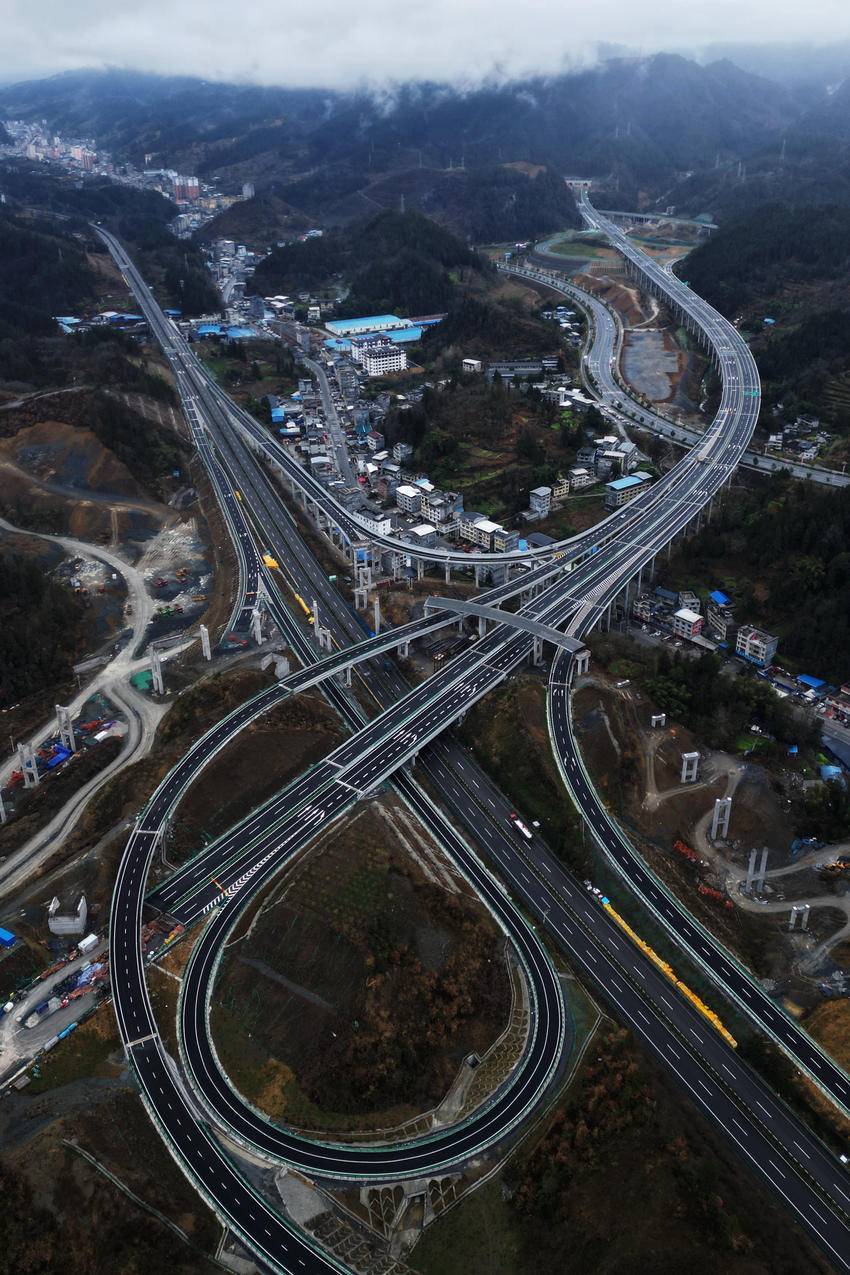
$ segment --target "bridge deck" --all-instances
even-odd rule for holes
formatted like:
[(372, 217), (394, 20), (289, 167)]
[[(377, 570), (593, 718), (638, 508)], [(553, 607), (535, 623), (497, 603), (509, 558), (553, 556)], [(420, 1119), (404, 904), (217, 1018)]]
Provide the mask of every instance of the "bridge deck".
[(529, 618), (522, 615), (472, 602), (438, 596), (429, 596), (425, 602), (425, 613), (435, 610), (448, 610), (463, 616), (472, 616), (497, 623), (510, 625), (541, 639), (552, 643), (574, 654), (586, 649), (584, 642), (571, 637), (552, 627)]

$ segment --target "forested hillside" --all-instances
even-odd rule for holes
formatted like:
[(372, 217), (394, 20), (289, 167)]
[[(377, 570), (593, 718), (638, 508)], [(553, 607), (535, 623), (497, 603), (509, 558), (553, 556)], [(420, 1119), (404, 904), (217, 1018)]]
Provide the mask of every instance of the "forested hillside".
[(47, 171), (34, 162), (17, 158), (0, 160), (0, 187), (11, 207), (30, 208), (71, 218), (76, 229), (91, 220), (102, 221), (124, 237), (131, 237), (127, 228), (142, 221), (164, 224), (176, 215), (176, 206), (155, 191), (144, 191), (118, 184), (106, 178), (91, 177), (81, 181), (74, 175), (61, 173), (54, 168)]
[(850, 264), (850, 206), (828, 205), (816, 207), (774, 203), (761, 206), (750, 213), (722, 227), (691, 254), (682, 269), (692, 287), (725, 313), (731, 314), (758, 298), (777, 298), (781, 306), (790, 287), (815, 281), (835, 281)]
[(743, 330), (748, 333), (765, 385), (767, 403), (781, 401), (791, 410), (812, 410), (843, 432), (850, 429), (850, 414), (845, 386), (850, 370), (850, 201), (847, 205), (795, 206), (773, 203), (757, 209), (723, 227), (690, 255), (680, 269), (691, 285), (730, 318), (741, 317)]
[(17, 555), (0, 554), (0, 708), (8, 707), (38, 690), (67, 678), (76, 655), (82, 632), (84, 611), (81, 603), (68, 588), (45, 575), (40, 564)]
[(349, 289), (339, 313), (345, 315), (391, 311), (409, 314), (442, 311), (451, 301), (459, 272), (480, 274), (489, 268), (456, 237), (420, 213), (398, 213), (386, 211), (350, 227), (276, 249), (259, 264), (249, 286), (251, 291), (262, 295), (289, 293), (346, 285)]
[(69, 312), (95, 295), (94, 275), (81, 245), (76, 239), (45, 220), (25, 220), (0, 209), (0, 361), (0, 375), (2, 375), (3, 345), (26, 335), (43, 335), (56, 333), (55, 315)]
[(840, 684), (850, 680), (850, 489), (832, 490), (779, 477), (765, 482), (721, 507), (720, 514), (700, 537), (683, 543), (679, 556), (685, 576), (725, 589), (734, 597), (738, 619), (759, 624), (780, 636), (779, 660), (790, 659), (804, 670)]
[[(257, 87), (109, 70), (75, 72), (0, 90), (0, 113), (22, 118), (45, 119), (66, 131), (93, 136), (117, 154), (141, 163), (144, 153), (152, 154), (154, 165), (217, 175), (235, 190), (243, 180), (292, 183), (310, 173), (320, 173), (325, 184), (322, 196), (359, 190), (380, 174), (418, 167), (446, 170), (453, 166), (479, 169), (516, 160), (549, 165), (556, 172), (577, 171), (595, 175), (615, 174), (626, 186), (671, 179), (677, 172), (712, 165), (716, 154), (746, 156), (782, 137), (811, 107), (811, 97), (748, 73), (725, 59), (702, 66), (682, 56), (662, 55), (606, 59), (584, 70), (505, 83), (482, 83), (457, 89), (438, 83), (400, 84), (389, 94)], [(320, 183), (308, 177), (301, 194), (320, 194)], [(306, 201), (291, 199), (300, 208), (310, 208)]]
[(284, 200), (323, 224), (348, 221), (354, 216), (361, 216), (365, 207), (377, 205), (396, 211), (403, 199), (407, 211), (420, 210), (463, 238), (477, 244), (524, 239), (581, 224), (572, 193), (556, 169), (524, 164), (455, 168), (446, 171), (428, 166), (394, 168), (382, 175), (345, 162), (330, 170), (322, 168), (310, 177), (278, 188)]
[(473, 170), (460, 176), (460, 181), (452, 173), (425, 195), (422, 204), (423, 210), (448, 224), (475, 243), (491, 243), (532, 238), (560, 229), (580, 226), (581, 222), (572, 194), (560, 173), (546, 167), (531, 175), (504, 167)]

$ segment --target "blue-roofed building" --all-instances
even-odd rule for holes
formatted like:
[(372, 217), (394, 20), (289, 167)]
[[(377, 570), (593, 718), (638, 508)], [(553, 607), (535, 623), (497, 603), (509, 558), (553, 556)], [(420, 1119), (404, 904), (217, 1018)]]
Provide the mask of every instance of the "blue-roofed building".
[(409, 321), (392, 314), (385, 314), (330, 321), (326, 325), (326, 330), (332, 333), (334, 337), (361, 336), (371, 333), (385, 333), (391, 330), (410, 326)]
[(271, 409), (271, 421), (275, 424), (280, 424), (284, 422), (286, 418), (286, 414), (282, 406), (276, 406)]
[(734, 636), (736, 626), (730, 599), (725, 593), (719, 590), (710, 592), (706, 607), (706, 622), (711, 635), (717, 640), (724, 643), (729, 643)]
[(616, 509), (635, 498), (644, 484), (649, 481), (649, 476), (641, 473), (634, 474), (616, 479), (606, 484), (605, 506), (609, 509)]
[(241, 326), (232, 326), (227, 329), (226, 334), (229, 340), (242, 340), (247, 339), (253, 336), (254, 332), (249, 328)]
[(826, 782), (836, 780), (841, 780), (843, 784), (843, 774), (840, 767), (832, 764), (824, 764), (820, 766), (820, 778)]
[(383, 334), (392, 341), (400, 344), (417, 341), (421, 339), (423, 334), (423, 328), (420, 324), (393, 331), (389, 331)]
[(175, 308), (167, 308), (163, 311), (168, 317), (176, 319), (182, 317), (182, 310)]
[(212, 322), (204, 322), (197, 325), (196, 330), (196, 335), (201, 338), (215, 335), (221, 335), (223, 331), (221, 324)]
[(16, 936), (11, 932), (4, 928), (0, 928), (0, 947), (5, 948), (11, 948), (16, 943)]
[(819, 695), (824, 693), (826, 686), (825, 680), (810, 675), (802, 674), (797, 676), (797, 682), (807, 690)]

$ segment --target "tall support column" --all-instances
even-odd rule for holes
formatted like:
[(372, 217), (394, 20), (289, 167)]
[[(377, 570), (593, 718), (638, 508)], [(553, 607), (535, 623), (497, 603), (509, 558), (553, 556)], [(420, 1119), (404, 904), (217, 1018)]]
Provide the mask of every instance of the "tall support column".
[(374, 598), (374, 622), (373, 624), (374, 632), (376, 636), (380, 634), (381, 624), (381, 606), (380, 597), (379, 595)]
[(424, 575), (424, 564), (421, 559), (417, 559), (416, 562), (417, 577), (417, 581), (421, 581)]
[(716, 798), (711, 824), (710, 833), (711, 839), (715, 840), (720, 837), (725, 838), (728, 832), (732, 803), (732, 797)]
[(484, 616), (479, 616), (478, 618), (479, 638), (482, 638), (486, 636), (486, 620)]
[(151, 661), (152, 683), (155, 694), (164, 695), (164, 682), (161, 659), (158, 651), (155, 646), (151, 646), (150, 651)]
[(586, 647), (580, 651), (576, 653), (570, 664), (570, 680), (576, 677), (582, 676), (588, 672), (590, 660), (590, 652)]
[(697, 782), (700, 756), (698, 752), (682, 753), (682, 760), (681, 775), (680, 779), (682, 784)]
[(209, 632), (207, 626), (201, 624), (200, 629), (200, 634), (203, 657), (209, 662), (212, 658)]
[(76, 741), (72, 719), (69, 709), (60, 705), (56, 705), (56, 711), (60, 741), (63, 746), (73, 753), (77, 751)]
[(254, 607), (251, 613), (251, 631), (253, 639), (258, 646), (262, 644), (263, 639), (262, 630), (262, 613), (259, 607)]
[(450, 585), (451, 581), (451, 563), (447, 560), (445, 563), (445, 583)]
[(25, 788), (36, 787), (40, 781), (37, 765), (31, 745), (18, 744), (18, 752), (20, 767), (23, 775)]
[(314, 635), (318, 638), (320, 635), (320, 624), (318, 600), (314, 598), (312, 602), (312, 606), (314, 629)]
[(7, 814), (3, 800), (2, 791), (0, 791), (0, 825), (7, 823)]
[(755, 871), (757, 852), (754, 848), (750, 854), (746, 879), (745, 886), (745, 892), (749, 893), (752, 887)]

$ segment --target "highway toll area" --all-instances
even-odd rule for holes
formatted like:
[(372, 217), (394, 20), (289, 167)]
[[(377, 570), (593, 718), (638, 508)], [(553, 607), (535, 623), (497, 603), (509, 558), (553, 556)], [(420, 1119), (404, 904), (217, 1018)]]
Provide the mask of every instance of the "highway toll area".
[(403, 803), (388, 793), (358, 807), (333, 827), (246, 911), (229, 940), (213, 992), (212, 1034), (221, 1063), (237, 1090), (274, 1120), (319, 1136), (358, 1140), (384, 1134), (396, 1141), (454, 1121), (487, 1098), (522, 1054), (528, 1025), (525, 979), (501, 930)]

